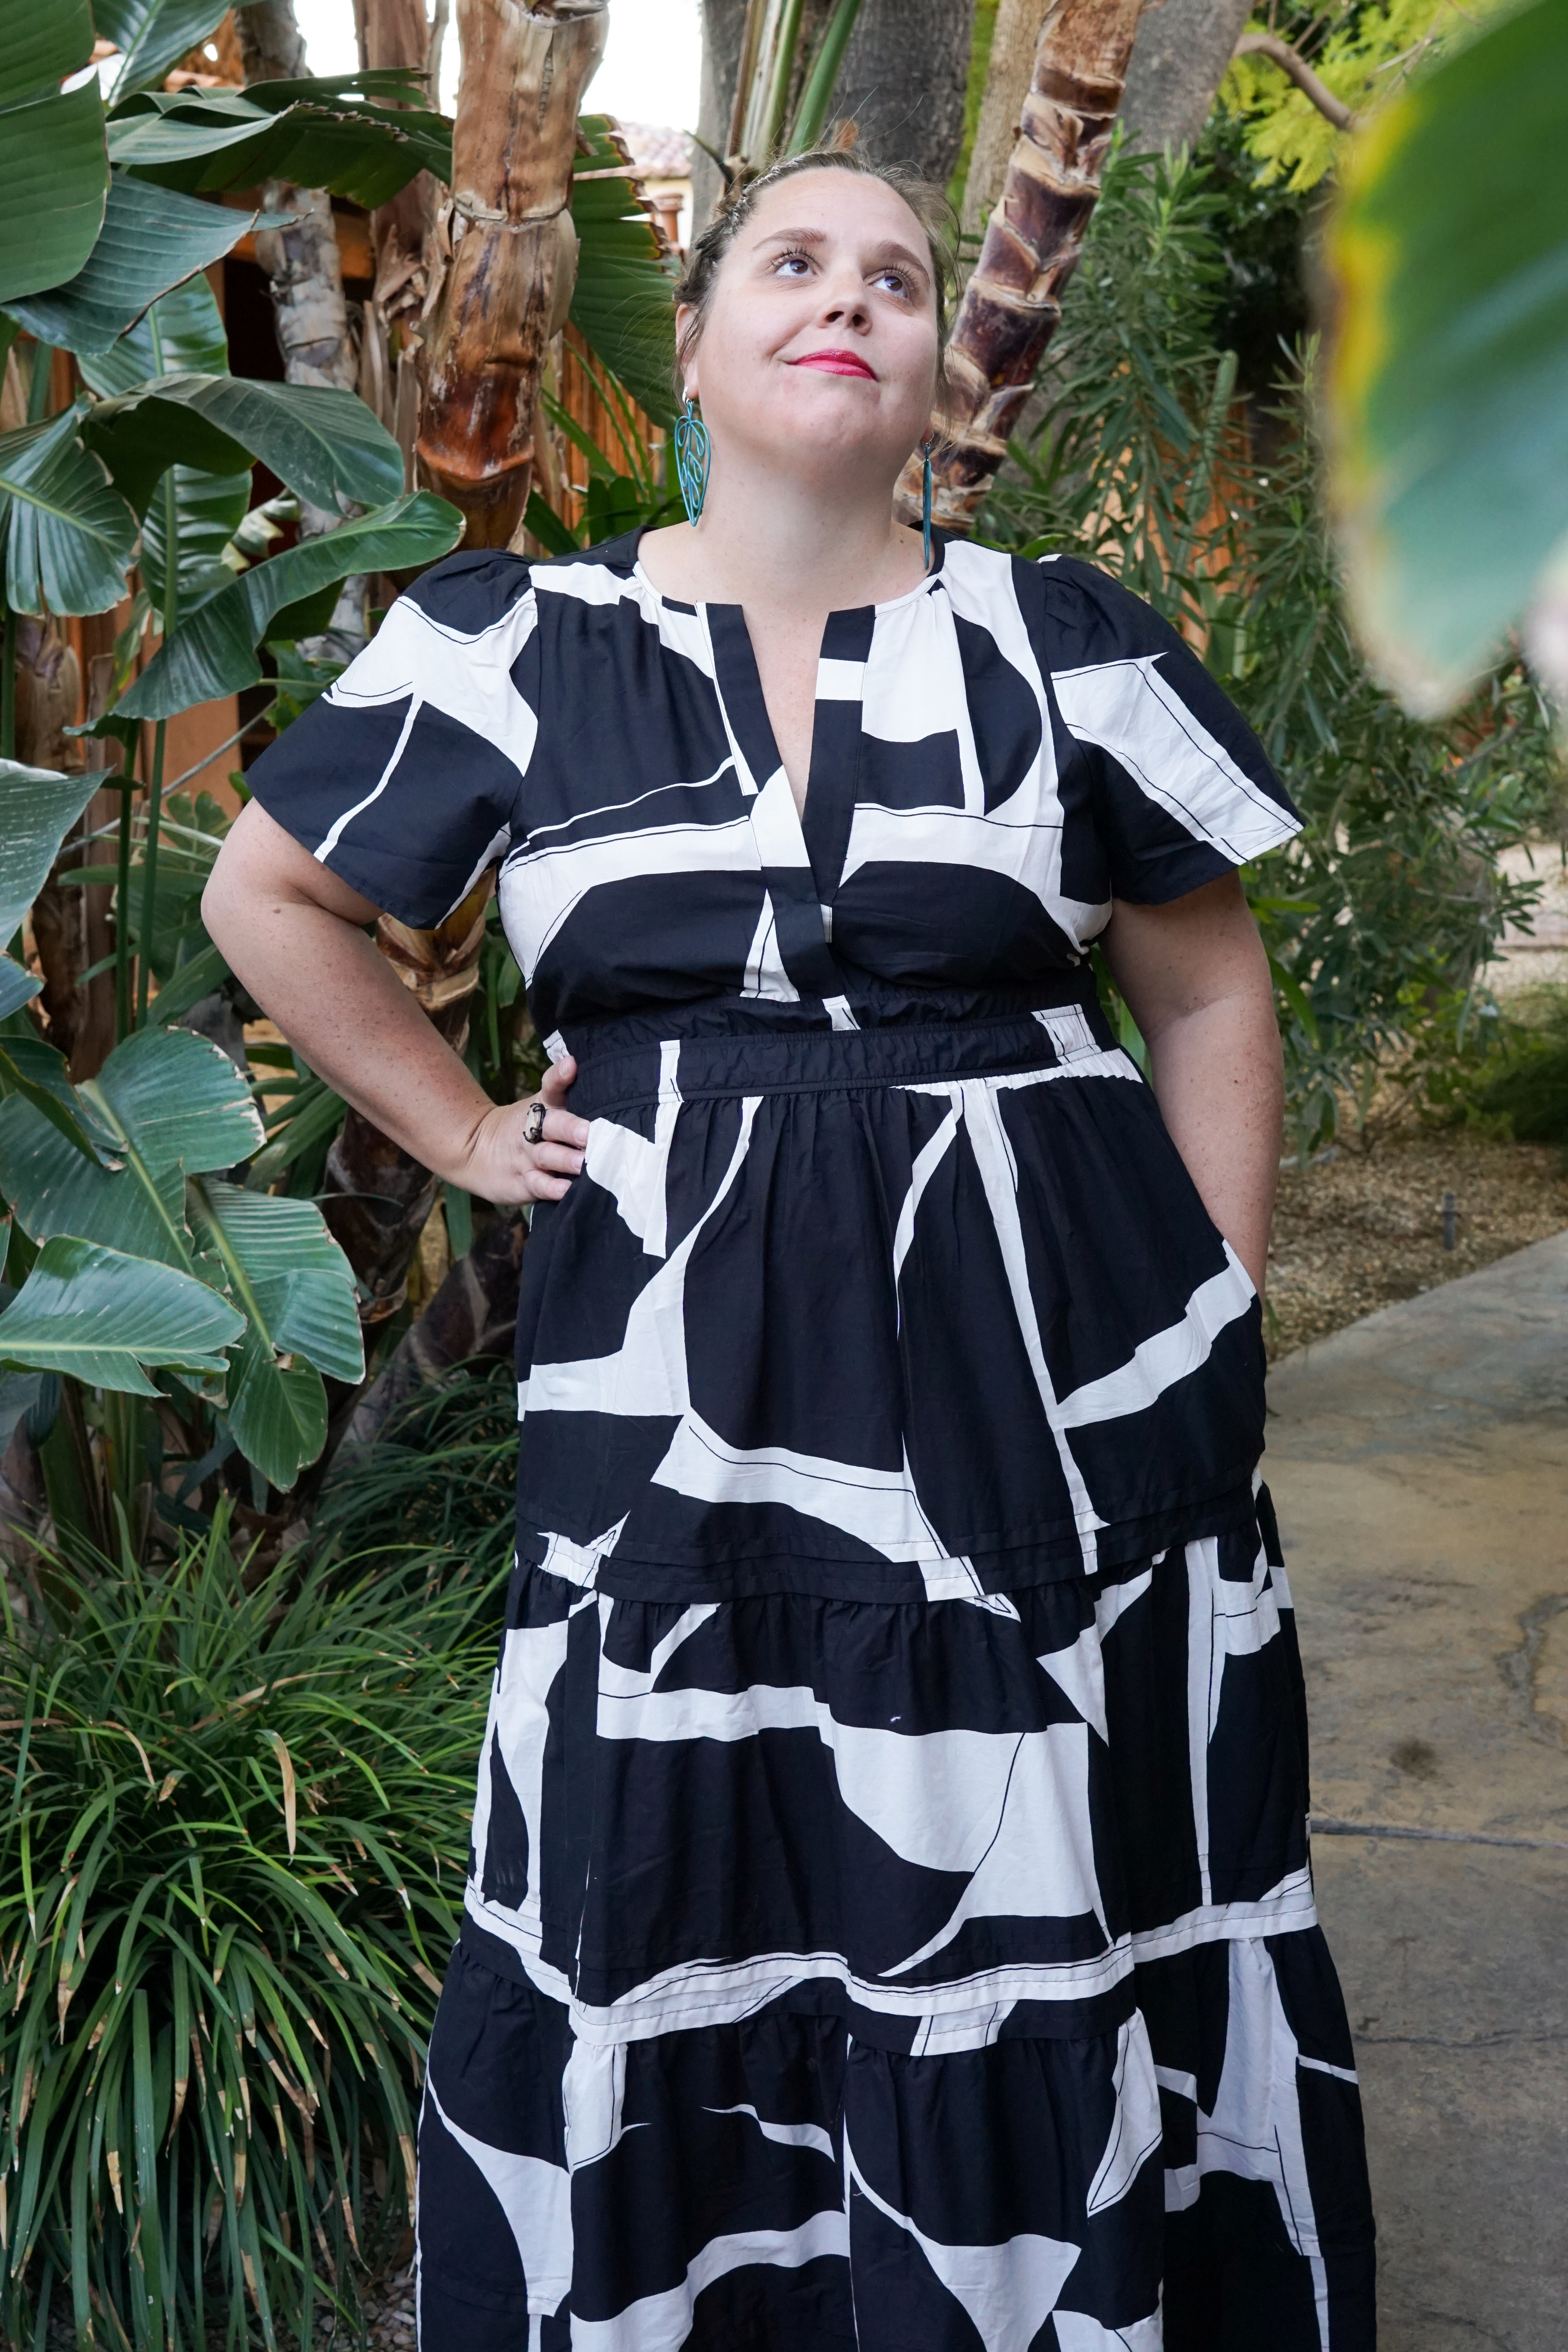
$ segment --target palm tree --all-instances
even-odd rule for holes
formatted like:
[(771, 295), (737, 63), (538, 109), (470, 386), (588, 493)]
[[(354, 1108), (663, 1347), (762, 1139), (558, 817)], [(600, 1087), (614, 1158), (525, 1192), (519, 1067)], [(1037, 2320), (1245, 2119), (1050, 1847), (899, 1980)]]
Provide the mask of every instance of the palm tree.
[[(947, 530), (968, 530), (1002, 461), (1014, 420), (1031, 390), (1041, 358), (1060, 318), (1060, 295), (1077, 263), (1098, 195), (1139, 19), (1141, 0), (1053, 0), (1039, 30), (1018, 135), (952, 330), (950, 374), (954, 387), (952, 429), (933, 467), (935, 519)], [(912, 459), (900, 486), (901, 509), (908, 520), (919, 517), (920, 474)]]
[(568, 209), (580, 98), (604, 47), (607, 0), (538, 0), (526, 11), (497, 0), (457, 0), (462, 68), (455, 129), (452, 184), (437, 226), (435, 281), (420, 360), (423, 396), (416, 455), (421, 479), (464, 512), (468, 545), (506, 546), (520, 532), (532, 477), (539, 383), (548, 342), (565, 321), (575, 278), (576, 241)]

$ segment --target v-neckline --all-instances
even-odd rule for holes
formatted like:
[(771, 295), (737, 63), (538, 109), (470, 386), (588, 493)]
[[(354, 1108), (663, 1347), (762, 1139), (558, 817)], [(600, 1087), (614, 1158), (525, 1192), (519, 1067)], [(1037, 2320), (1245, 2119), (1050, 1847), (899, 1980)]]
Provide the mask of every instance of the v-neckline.
[[(631, 547), (634, 577), (663, 605), (698, 614), (706, 629), (714, 656), (716, 682), (733, 734), (759, 799), (776, 775), (782, 780), (782, 804), (770, 814), (774, 826), (794, 826), (792, 845), (811, 875), (820, 905), (826, 910), (837, 886), (845, 842), (833, 836), (847, 834), (846, 812), (822, 806), (826, 772), (820, 670), (825, 660), (845, 658), (827, 650), (834, 640), (863, 633), (864, 647), (856, 658), (865, 664), (878, 617), (899, 610), (929, 593), (942, 575), (946, 545), (941, 537), (934, 540), (931, 567), (912, 588), (890, 599), (853, 607), (831, 608), (825, 618), (813, 681), (813, 714), (804, 809), (797, 802), (780, 752), (742, 604), (675, 598), (658, 588), (642, 563), (640, 550), (646, 525), (637, 530)], [(818, 821), (811, 819), (815, 800)], [(837, 845), (837, 859), (826, 854)]]

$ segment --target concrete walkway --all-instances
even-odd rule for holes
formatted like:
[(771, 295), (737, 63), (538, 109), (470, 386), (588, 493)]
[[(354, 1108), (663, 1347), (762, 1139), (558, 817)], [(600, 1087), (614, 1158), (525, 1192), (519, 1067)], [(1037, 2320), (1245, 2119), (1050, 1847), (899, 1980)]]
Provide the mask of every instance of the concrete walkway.
[(1312, 1722), (1315, 1863), (1321, 1913), (1340, 1968), (1358, 2052), (1380, 2228), (1381, 2352), (1564, 2352), (1568, 2345), (1568, 1233), (1434, 1292), (1388, 1308), (1279, 1365), (1270, 1376), (1267, 1474), (1277, 1502), (1298, 1612)]

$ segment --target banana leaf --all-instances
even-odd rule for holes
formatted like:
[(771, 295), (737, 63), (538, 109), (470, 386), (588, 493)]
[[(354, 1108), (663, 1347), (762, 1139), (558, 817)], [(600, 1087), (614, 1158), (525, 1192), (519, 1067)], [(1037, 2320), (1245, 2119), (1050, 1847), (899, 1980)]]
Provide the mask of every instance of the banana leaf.
[(6, 226), (0, 262), (0, 303), (35, 293), (73, 277), (88, 260), (103, 218), (110, 181), (102, 102), (96, 77), (72, 90), (61, 90), (59, 84), (89, 61), (94, 26), (85, 0), (0, 0), (0, 218)]
[(93, 0), (93, 17), (98, 37), (114, 43), (123, 55), (114, 82), (114, 95), (121, 96), (144, 83), (159, 82), (171, 67), (214, 31), (226, 11), (219, 0)]
[(423, 107), (424, 87), (417, 74), (384, 72), (310, 81), (255, 84), (246, 91), (142, 91), (114, 109), (108, 130), (112, 162), (164, 186), (194, 194), (252, 187), (273, 178), (324, 188), (373, 209), (394, 196), (422, 168), (446, 182), (451, 175), (451, 123)]
[(137, 545), (137, 518), (110, 481), (103, 462), (83, 447), (77, 433), (87, 405), (84, 399), (54, 418), (0, 436), (0, 520), (9, 520), (5, 553), (5, 593), (13, 610), (30, 614), (86, 614), (108, 609), (126, 592), (126, 575)]
[(79, 353), (104, 352), (130, 330), (155, 300), (228, 253), (254, 223), (258, 215), (197, 201), (114, 173), (99, 236), (83, 267), (65, 283), (7, 303), (13, 316), (42, 342)]
[(10, 1368), (68, 1372), (86, 1384), (148, 1396), (159, 1393), (145, 1368), (166, 1367), (195, 1375), (220, 1375), (225, 1368), (221, 1350), (244, 1337), (243, 1317), (204, 1282), (179, 1271), (79, 1238), (60, 1235), (47, 1242), (19, 1294), (0, 1315), (0, 1362)]
[(278, 615), (327, 584), (360, 572), (395, 571), (426, 565), (450, 551), (463, 536), (463, 520), (456, 508), (429, 493), (418, 491), (255, 566), (209, 599), (165, 643), (116, 707), (115, 719), (163, 719), (200, 701), (216, 698), (259, 681), (262, 672), (257, 651)]
[[(96, 1080), (71, 1090), (61, 1071), (53, 1078), (113, 1147), (117, 1167), (87, 1156), (29, 1096), (16, 1090), (0, 1101), (0, 1186), (24, 1232), (41, 1244), (63, 1236), (172, 1271), (219, 1294), (240, 1312), (223, 1340), (230, 1427), (243, 1452), (277, 1487), (289, 1488), (325, 1440), (326, 1409), (321, 1371), (349, 1382), (363, 1377), (363, 1355), (352, 1273), (312, 1203), (250, 1192), (223, 1180), (223, 1171), (250, 1158), (262, 1141), (262, 1125), (244, 1077), (220, 1049), (186, 1030), (148, 1028), (117, 1046)], [(121, 1363), (114, 1374), (83, 1370), (81, 1378), (135, 1390)]]
[(99, 404), (83, 427), (84, 439), (107, 465), (117, 487), (138, 512), (144, 512), (154, 485), (173, 462), (217, 474), (234, 474), (258, 458), (297, 494), (330, 510), (347, 501), (374, 507), (396, 497), (404, 482), (404, 463), (396, 444), (358, 396), (347, 391), (212, 374), (176, 373), (159, 376)]
[(595, 354), (654, 420), (668, 426), (674, 423), (674, 266), (663, 254), (658, 234), (639, 201), (630, 177), (584, 178), (582, 174), (610, 170), (623, 161), (607, 136), (609, 117), (583, 115), (578, 127), (591, 152), (578, 159), (571, 196), (571, 216), (581, 245), (570, 316)]
[(104, 400), (133, 391), (151, 379), (169, 374), (225, 375), (229, 370), (228, 344), (221, 313), (208, 280), (199, 273), (158, 299), (130, 330), (101, 352), (79, 355), (79, 369), (89, 388)]
[[(1374, 659), (1414, 709), (1426, 714), (1452, 707), (1539, 598), (1555, 608), (1539, 644), (1568, 643), (1568, 138), (1563, 135), (1563, 90), (1568, 88), (1568, 0), (1540, 0), (1482, 23), (1478, 34), (1414, 76), (1351, 142), (1327, 251), (1336, 291), (1329, 394), (1332, 483), (1357, 625)], [(1568, 659), (1558, 647), (1560, 683), (1568, 693)]]

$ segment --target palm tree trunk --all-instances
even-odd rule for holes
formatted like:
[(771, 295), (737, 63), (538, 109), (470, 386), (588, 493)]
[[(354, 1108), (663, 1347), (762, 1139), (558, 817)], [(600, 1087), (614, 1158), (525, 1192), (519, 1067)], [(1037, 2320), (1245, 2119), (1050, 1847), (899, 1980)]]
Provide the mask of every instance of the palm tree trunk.
[[(412, 488), (418, 415), (417, 353), (420, 341), (418, 327), (428, 292), (431, 260), (429, 248), (437, 208), (437, 186), (424, 171), (371, 215), (370, 228), (376, 278), (362, 327), (359, 393), (404, 450), (406, 482)], [(433, 104), (436, 40), (426, 22), (423, 0), (354, 0), (361, 62), (367, 69), (410, 67), (430, 76), (430, 98)]]
[(1048, 0), (999, 0), (989, 56), (986, 79), (963, 199), (962, 226), (966, 234), (977, 234), (1000, 195), (1009, 159), (1018, 139), (1024, 101), (1030, 85), (1037, 46)]
[[(266, 211), (291, 215), (293, 226), (257, 236), (257, 258), (269, 278), (276, 329), (288, 382), (351, 391), (357, 387), (359, 362), (346, 300), (330, 198), (326, 193), (272, 180), (262, 190)], [(292, 0), (255, 0), (237, 12), (247, 81), (298, 79), (307, 71), (305, 44), (295, 20)], [(302, 644), (308, 656), (347, 662), (366, 642), (365, 581), (356, 576), (343, 583), (327, 632)], [(301, 539), (323, 535), (342, 518), (304, 503), (299, 529)]]
[[(1020, 127), (976, 266), (962, 299), (952, 338), (953, 430), (933, 466), (934, 516), (943, 529), (969, 530), (1006, 451), (1007, 437), (1060, 317), (1060, 294), (1079, 257), (1084, 234), (1098, 197), (1139, 16), (1140, 0), (1054, 0), (1041, 26)], [(919, 520), (920, 470), (912, 459), (900, 485), (900, 509), (906, 520)]]
[(464, 511), (469, 546), (505, 546), (520, 530), (531, 483), (538, 386), (548, 341), (564, 321), (575, 277), (575, 242), (567, 211), (580, 97), (604, 47), (607, 0), (539, 0), (529, 9), (511, 0), (457, 0), (462, 65), (454, 141), (454, 183), (435, 237), (437, 278), (421, 357), (424, 396), (417, 457), (421, 478)]
[[(321, 1203), (323, 1215), (369, 1296), (361, 1304), (361, 1322), (368, 1332), (388, 1318), (405, 1301), (409, 1266), (439, 1192), (438, 1180), (360, 1113), (350, 1109), (328, 1155)], [(493, 877), (489, 872), (435, 931), (415, 931), (384, 913), (377, 921), (377, 943), (447, 1041), (461, 1055), (467, 1041), (470, 1002), (477, 981)]]

